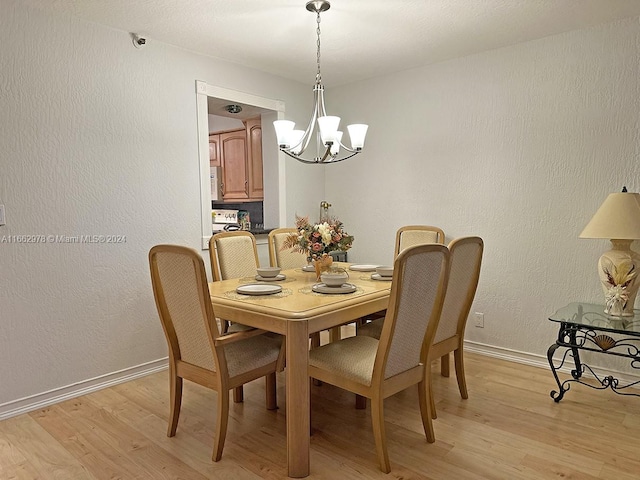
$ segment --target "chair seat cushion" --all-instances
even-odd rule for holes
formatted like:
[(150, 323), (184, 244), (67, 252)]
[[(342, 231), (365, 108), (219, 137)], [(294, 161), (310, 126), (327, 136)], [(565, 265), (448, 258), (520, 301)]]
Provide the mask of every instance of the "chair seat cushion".
[(371, 385), (372, 375), (379, 341), (369, 336), (354, 336), (310, 350), (309, 355), (309, 362), (310, 366), (329, 371), (345, 378), (367, 386)]
[(365, 323), (357, 328), (357, 335), (361, 336), (360, 335), (372, 337), (378, 339), (380, 338), (384, 322), (384, 318)]
[(229, 326), (227, 330), (227, 333), (231, 333), (244, 331), (248, 331), (254, 329), (254, 327), (251, 327), (240, 323), (234, 322), (229, 325)]
[(282, 336), (277, 336), (259, 335), (229, 344), (224, 347), (230, 378), (239, 375), (251, 370), (256, 369), (277, 361), (280, 351), (282, 343)]

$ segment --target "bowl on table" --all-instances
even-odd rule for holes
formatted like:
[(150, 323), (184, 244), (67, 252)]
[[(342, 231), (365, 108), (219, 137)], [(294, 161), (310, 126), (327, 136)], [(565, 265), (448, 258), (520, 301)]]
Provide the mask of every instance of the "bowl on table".
[(281, 269), (280, 267), (259, 267), (261, 268), (257, 268), (257, 271), (258, 275), (264, 278), (272, 278), (276, 277), (280, 273)]
[(345, 272), (329, 272), (327, 273), (322, 273), (320, 278), (322, 283), (329, 287), (341, 287), (348, 279), (348, 274)]
[(393, 266), (379, 266), (377, 267), (376, 268), (376, 273), (381, 277), (392, 277), (393, 275), (393, 270), (394, 270)]

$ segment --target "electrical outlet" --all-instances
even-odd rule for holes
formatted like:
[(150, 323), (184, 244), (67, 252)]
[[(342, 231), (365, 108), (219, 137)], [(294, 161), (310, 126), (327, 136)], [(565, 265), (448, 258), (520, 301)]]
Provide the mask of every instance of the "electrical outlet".
[(474, 315), (475, 327), (480, 328), (484, 328), (484, 314), (479, 312), (475, 312)]
[(0, 205), (0, 226), (5, 225), (5, 210), (4, 205)]

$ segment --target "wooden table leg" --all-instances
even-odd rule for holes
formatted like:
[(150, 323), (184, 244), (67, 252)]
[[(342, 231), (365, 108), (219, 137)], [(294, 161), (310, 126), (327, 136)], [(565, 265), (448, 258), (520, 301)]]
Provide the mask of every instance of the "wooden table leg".
[(342, 327), (338, 326), (336, 327), (332, 327), (329, 331), (330, 340), (329, 340), (331, 343), (339, 341), (341, 338), (341, 328)]
[(310, 469), (310, 390), (308, 372), (308, 322), (291, 320), (287, 322), (286, 347), (286, 393), (287, 451), (288, 473), (289, 477), (299, 478), (308, 476)]

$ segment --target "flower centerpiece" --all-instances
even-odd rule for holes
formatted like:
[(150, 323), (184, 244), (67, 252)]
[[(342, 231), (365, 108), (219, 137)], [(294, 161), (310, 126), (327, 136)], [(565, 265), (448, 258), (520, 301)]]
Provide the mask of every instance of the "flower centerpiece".
[(347, 234), (344, 230), (342, 222), (336, 219), (327, 219), (315, 224), (310, 223), (308, 217), (301, 217), (296, 215), (296, 227), (299, 232), (290, 234), (283, 243), (281, 248), (282, 250), (289, 249), (306, 255), (309, 261), (313, 261), (316, 269), (316, 274), (319, 277), (321, 271), (328, 269), (332, 262), (332, 258), (329, 253), (335, 251), (346, 251), (351, 248), (354, 238), (353, 236)]

